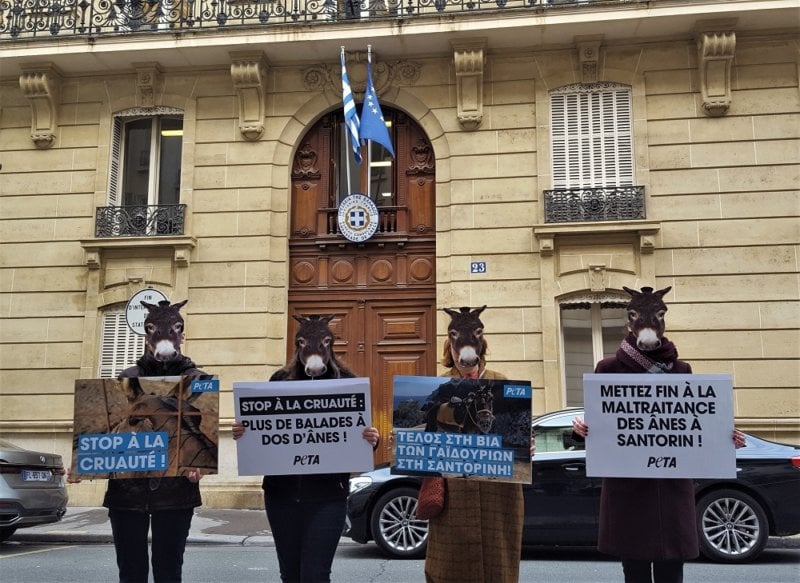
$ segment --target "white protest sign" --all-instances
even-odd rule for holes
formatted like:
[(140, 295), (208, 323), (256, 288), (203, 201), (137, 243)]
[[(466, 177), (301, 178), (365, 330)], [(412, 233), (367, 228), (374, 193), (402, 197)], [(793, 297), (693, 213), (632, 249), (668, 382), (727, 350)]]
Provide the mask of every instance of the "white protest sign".
[(586, 475), (593, 477), (695, 478), (736, 478), (735, 449), (732, 438), (734, 423), (731, 376), (718, 374), (585, 374), (583, 378), (585, 413), (585, 420), (589, 428), (586, 444)]
[(364, 428), (371, 426), (370, 384), (367, 378), (303, 381), (259, 382), (233, 382), (235, 418), (244, 424), (245, 434), (236, 441), (239, 475), (271, 475), (367, 472), (373, 469), (373, 449), (362, 436)]

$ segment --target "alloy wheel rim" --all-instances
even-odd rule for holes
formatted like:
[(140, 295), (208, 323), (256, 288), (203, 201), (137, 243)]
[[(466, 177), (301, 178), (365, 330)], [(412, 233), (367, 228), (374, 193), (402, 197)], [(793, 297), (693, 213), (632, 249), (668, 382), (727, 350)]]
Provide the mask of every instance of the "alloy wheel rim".
[(410, 496), (400, 496), (390, 501), (382, 510), (379, 520), (379, 526), (384, 539), (394, 550), (406, 552), (416, 550), (425, 542), (427, 535), (427, 521), (417, 519), (415, 515), (418, 500)]
[(702, 528), (704, 536), (711, 546), (722, 554), (732, 556), (744, 554), (751, 550), (759, 540), (760, 530), (758, 518), (752, 507), (740, 500), (733, 498), (722, 498), (715, 501), (707, 507), (702, 516)]

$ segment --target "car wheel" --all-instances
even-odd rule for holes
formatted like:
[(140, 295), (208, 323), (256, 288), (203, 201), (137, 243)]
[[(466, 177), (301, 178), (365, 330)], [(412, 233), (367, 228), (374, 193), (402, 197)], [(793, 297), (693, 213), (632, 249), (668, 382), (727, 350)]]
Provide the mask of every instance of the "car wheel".
[(9, 527), (7, 528), (0, 528), (0, 542), (6, 541), (9, 538), (18, 530), (14, 527)]
[(392, 558), (421, 558), (425, 553), (427, 545), (428, 529), (427, 521), (416, 518), (417, 497), (418, 491), (410, 487), (401, 487), (386, 492), (377, 501), (373, 509), (371, 517), (371, 529), (374, 540), (381, 550)]
[(711, 560), (731, 563), (744, 562), (754, 559), (764, 550), (769, 534), (769, 524), (764, 510), (754, 498), (740, 491), (728, 489), (723, 489), (705, 494), (698, 503), (697, 510), (698, 526), (701, 552)]

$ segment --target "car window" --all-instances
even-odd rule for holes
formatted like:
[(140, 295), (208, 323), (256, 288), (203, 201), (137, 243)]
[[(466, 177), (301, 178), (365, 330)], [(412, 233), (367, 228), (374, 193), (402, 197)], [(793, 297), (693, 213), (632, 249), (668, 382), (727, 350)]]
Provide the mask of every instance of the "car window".
[(572, 428), (572, 421), (574, 417), (583, 415), (583, 410), (576, 410), (553, 416), (546, 416), (534, 421), (534, 432), (536, 440), (536, 453), (575, 451), (585, 451), (585, 443), (582, 439), (575, 440)]
[(535, 428), (536, 452), (539, 453), (569, 451), (577, 451), (585, 449), (585, 443), (582, 441), (577, 441), (573, 439), (572, 427), (552, 427), (540, 426)]

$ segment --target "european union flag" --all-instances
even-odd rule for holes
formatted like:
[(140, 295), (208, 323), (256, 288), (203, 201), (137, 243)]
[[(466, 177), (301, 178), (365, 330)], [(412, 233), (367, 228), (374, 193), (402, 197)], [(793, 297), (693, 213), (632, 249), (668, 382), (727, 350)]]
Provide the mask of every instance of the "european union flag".
[(344, 47), (342, 47), (341, 54), (343, 97), (344, 115), (346, 130), (350, 137), (350, 141), (357, 164), (361, 164), (362, 160), (360, 148), (361, 148), (359, 139), (360, 123), (349, 80), (346, 70)]
[(374, 87), (372, 75), (371, 54), (369, 54), (368, 61), (368, 76), (364, 102), (362, 106), (360, 133), (361, 140), (371, 140), (381, 144), (395, 159), (395, 155), (391, 140)]

